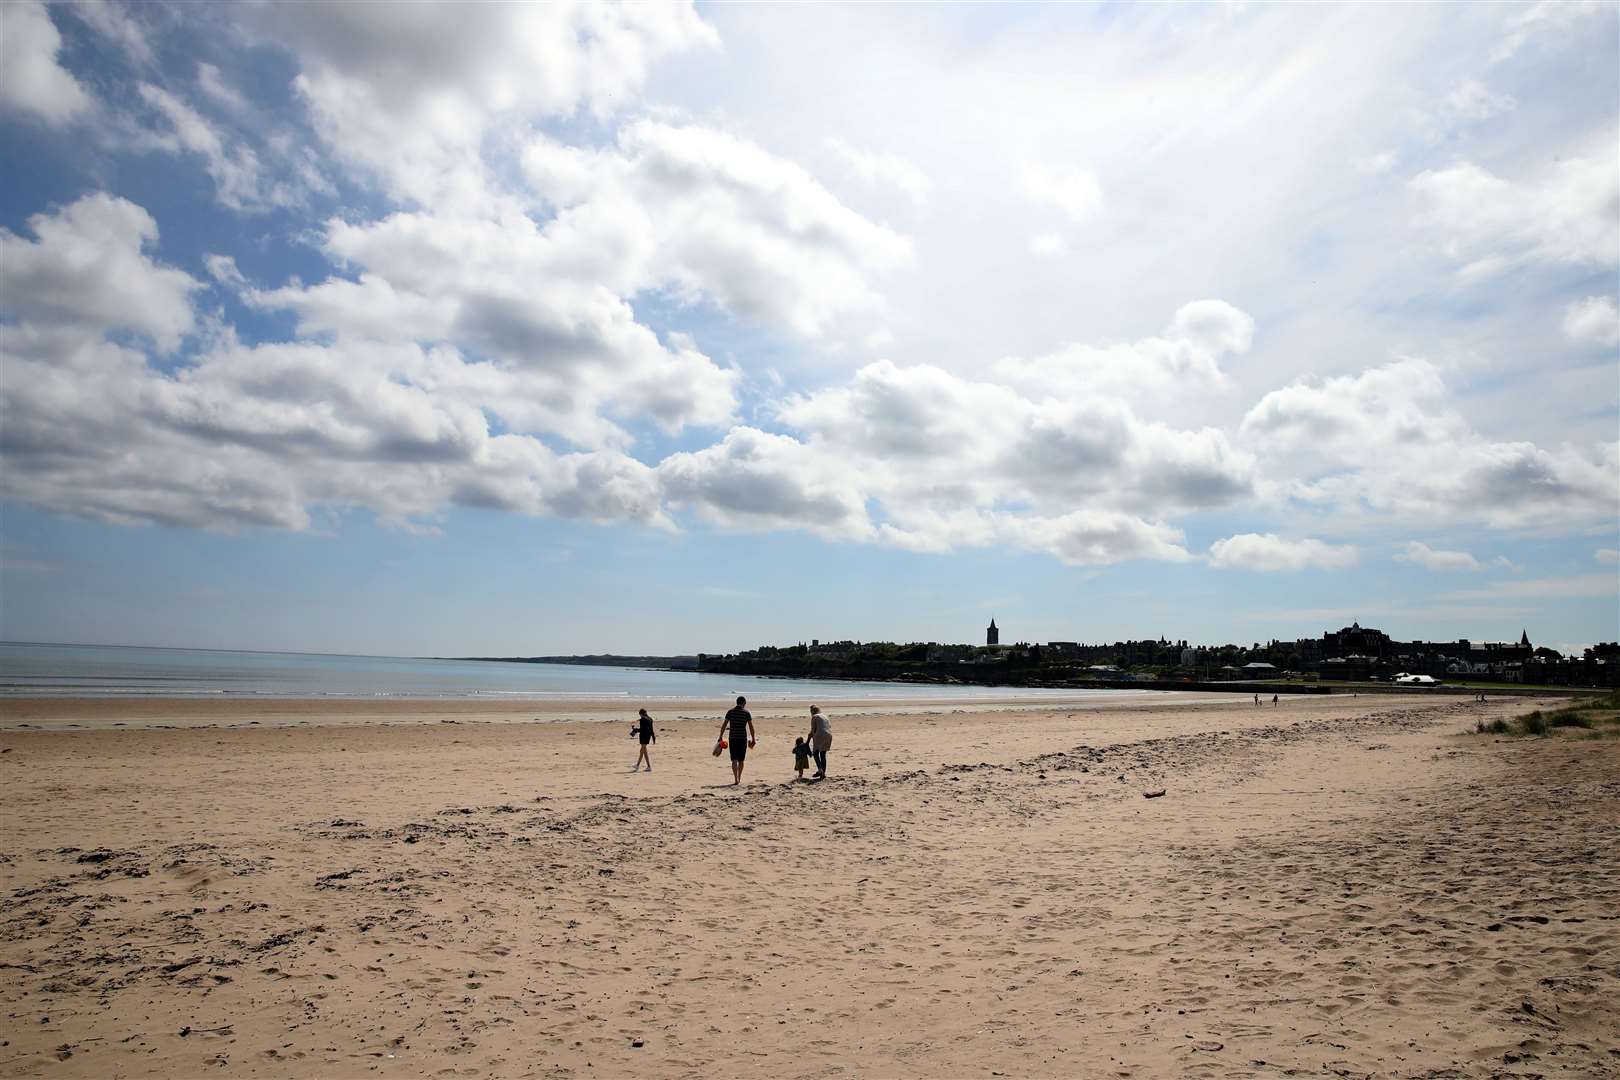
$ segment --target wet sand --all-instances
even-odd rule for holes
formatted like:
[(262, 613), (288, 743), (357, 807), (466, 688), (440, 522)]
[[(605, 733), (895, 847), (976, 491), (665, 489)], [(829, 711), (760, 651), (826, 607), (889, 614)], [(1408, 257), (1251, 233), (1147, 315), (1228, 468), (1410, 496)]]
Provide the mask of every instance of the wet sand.
[(718, 703), (659, 708), (654, 773), (632, 773), (631, 711), (616, 703), (314, 702), (0, 701), (0, 1075), (39, 1076), (1306, 1076), (1620, 1076), (1620, 743), (1464, 737), (1476, 720), (1535, 707), (1411, 697), (1301, 697), (1256, 709), (1248, 698), (1149, 695), (1095, 705), (828, 704), (836, 727), (829, 782), (793, 783), (791, 742), (805, 727), (800, 704), (763, 707), (743, 789), (711, 753)]

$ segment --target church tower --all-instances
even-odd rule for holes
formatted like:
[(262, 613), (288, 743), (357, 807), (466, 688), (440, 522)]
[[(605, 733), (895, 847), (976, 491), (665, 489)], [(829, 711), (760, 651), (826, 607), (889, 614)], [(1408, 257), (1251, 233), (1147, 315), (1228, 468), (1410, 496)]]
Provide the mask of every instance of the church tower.
[(997, 646), (999, 643), (999, 632), (993, 617), (986, 631), (986, 646)]

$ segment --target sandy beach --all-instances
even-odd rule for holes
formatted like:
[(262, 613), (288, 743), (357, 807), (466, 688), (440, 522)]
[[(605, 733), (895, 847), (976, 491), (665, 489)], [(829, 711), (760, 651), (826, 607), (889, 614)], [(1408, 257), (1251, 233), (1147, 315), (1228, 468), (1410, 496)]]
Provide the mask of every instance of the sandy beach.
[(1104, 702), (827, 704), (836, 734), (827, 783), (793, 783), (791, 742), (805, 730), (802, 704), (764, 707), (742, 789), (711, 751), (720, 702), (658, 708), (654, 773), (632, 773), (631, 710), (619, 703), (64, 699), (0, 700), (0, 998), (0, 1074), (11, 1076), (1187, 1076), (1620, 1077), (1620, 740), (1514, 739), (1461, 734), (1536, 702), (1331, 695), (1255, 707), (1248, 698), (1153, 694)]

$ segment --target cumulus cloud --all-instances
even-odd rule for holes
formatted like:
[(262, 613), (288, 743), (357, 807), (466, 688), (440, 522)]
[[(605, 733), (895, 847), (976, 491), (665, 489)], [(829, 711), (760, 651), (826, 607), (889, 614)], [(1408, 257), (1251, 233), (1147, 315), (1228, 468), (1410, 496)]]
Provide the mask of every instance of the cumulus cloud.
[(1341, 569), (1355, 564), (1359, 555), (1353, 546), (1335, 546), (1314, 538), (1286, 539), (1270, 533), (1262, 534), (1247, 533), (1216, 541), (1210, 547), (1209, 560), (1211, 565), (1223, 568), (1238, 568), (1264, 572), (1292, 572), (1307, 569)]
[(1572, 302), (1566, 307), (1562, 327), (1565, 337), (1574, 343), (1612, 349), (1620, 342), (1620, 314), (1613, 299), (1606, 296), (1593, 296)]
[(61, 36), (44, 4), (34, 0), (16, 0), (0, 5), (0, 107), (24, 112), (52, 126), (63, 126), (93, 108), (93, 99), (84, 88), (58, 61), (61, 44)]
[[(308, 528), (313, 507), (362, 507), (398, 524), (435, 516), (451, 504), (668, 525), (652, 469), (612, 449), (560, 455), (532, 436), (490, 429), (506, 394), (520, 400), (534, 388), (497, 376), (496, 365), (469, 361), (454, 346), (342, 333), (330, 340), (242, 345), (227, 331), (213, 335), (180, 367), (160, 368), (126, 340), (130, 334), (170, 351), (197, 328), (189, 297), (201, 283), (152, 259), (144, 249), (157, 241), (157, 229), (144, 209), (101, 193), (30, 221), (34, 241), (0, 230), (0, 296), (4, 299), (3, 493), (60, 512), (120, 521), (211, 527)], [(657, 370), (628, 373), (624, 400), (656, 414), (668, 382), (683, 387), (710, 365), (684, 345), (643, 341)], [(228, 257), (208, 260), (217, 279), (251, 291)], [(651, 334), (628, 320), (624, 332)]]
[(1483, 569), (1483, 565), (1470, 553), (1463, 551), (1436, 550), (1419, 541), (1409, 541), (1402, 552), (1394, 556), (1397, 561), (1410, 562), (1430, 570), (1440, 572), (1475, 571)]
[(1294, 474), (1289, 494), (1308, 503), (1345, 508), (1359, 507), (1407, 516), (1483, 522), (1502, 527), (1600, 520), (1620, 510), (1620, 443), (1602, 444), (1587, 452), (1567, 445), (1549, 450), (1527, 442), (1495, 442), (1478, 435), (1455, 411), (1444, 407), (1445, 385), (1438, 369), (1426, 360), (1409, 358), (1350, 376), (1294, 384), (1266, 394), (1244, 417), (1240, 430), (1244, 443), (1275, 468)]
[(902, 235), (847, 208), (803, 168), (729, 133), (694, 125), (679, 126), (646, 120), (624, 125), (613, 148), (583, 150), (541, 136), (530, 141), (522, 157), (523, 168), (537, 195), (558, 209), (545, 231), (560, 263), (586, 269), (625, 293), (660, 287), (690, 299), (706, 298), (743, 318), (782, 325), (808, 337), (820, 336), (838, 314), (874, 305), (873, 276), (908, 262), (911, 245)]
[(461, 350), (452, 363), (426, 363), (420, 376), (438, 395), (480, 403), (516, 431), (554, 435), (589, 449), (625, 445), (631, 436), (613, 417), (654, 423), (672, 432), (692, 424), (717, 426), (733, 413), (735, 372), (718, 367), (684, 338), (661, 339), (636, 319), (631, 306), (611, 290), (571, 279), (536, 224), (522, 215), (500, 220), (447, 220), (428, 214), (399, 214), (371, 224), (329, 223), (325, 246), (334, 259), (353, 267), (358, 276), (248, 293), (249, 303), (294, 311), (301, 335), (349, 340), (457, 344)]
[(34, 241), (0, 228), (0, 314), (35, 331), (98, 338), (117, 329), (143, 335), (164, 351), (175, 349), (194, 324), (189, 295), (201, 284), (182, 271), (156, 263), (144, 251), (158, 240), (157, 224), (146, 210), (124, 199), (100, 193), (84, 197), (53, 214), (36, 214), (28, 222)]
[(651, 62), (664, 54), (716, 45), (719, 37), (688, 2), (616, 5), (564, 2), (530, 5), (419, 3), (402, 10), (362, 4), (269, 6), (255, 13), (262, 35), (293, 50), (302, 68), (294, 86), (307, 102), (318, 131), (334, 153), (381, 182), (396, 199), (417, 204), (465, 208), (487, 204), (489, 189), (480, 150), (486, 136), (505, 118), (573, 115), (580, 107), (605, 116), (633, 97), (646, 79)]
[(697, 452), (673, 454), (657, 466), (662, 489), (677, 509), (692, 508), (708, 521), (724, 526), (762, 529), (800, 528), (837, 538), (861, 539), (872, 532), (857, 479), (793, 438), (744, 427), (733, 429), (720, 444)]
[(1620, 180), (1613, 166), (1612, 133), (1598, 141), (1609, 148), (1561, 160), (1541, 175), (1518, 183), (1467, 162), (1418, 174), (1408, 185), (1416, 200), (1418, 221), (1437, 237), (1444, 252), (1459, 263), (1464, 277), (1480, 278), (1526, 264), (1612, 266), (1616, 258), (1615, 236), (1620, 227)]
[(1172, 388), (1208, 387), (1221, 384), (1225, 378), (1221, 365), (1223, 359), (1247, 353), (1253, 344), (1254, 324), (1252, 317), (1224, 301), (1209, 298), (1181, 306), (1162, 335), (1106, 346), (1074, 344), (1050, 354), (1032, 358), (1007, 357), (996, 362), (992, 370), (999, 377), (1014, 384), (1077, 396), (1101, 394), (1123, 398), (1151, 397)]

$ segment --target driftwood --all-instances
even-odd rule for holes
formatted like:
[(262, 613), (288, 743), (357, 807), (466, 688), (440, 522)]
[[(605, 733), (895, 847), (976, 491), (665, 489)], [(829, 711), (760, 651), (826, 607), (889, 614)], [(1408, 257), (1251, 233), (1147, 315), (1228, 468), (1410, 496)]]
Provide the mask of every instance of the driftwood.
[(1143, 792), (1143, 797), (1147, 799), (1152, 799), (1162, 797), (1166, 795), (1166, 789), (1162, 788), (1154, 791), (1149, 791)]

